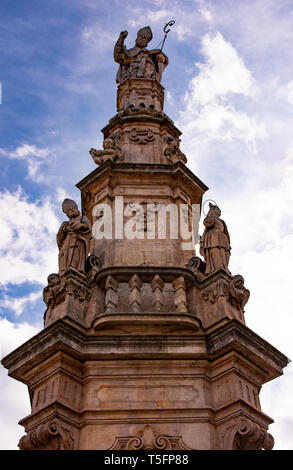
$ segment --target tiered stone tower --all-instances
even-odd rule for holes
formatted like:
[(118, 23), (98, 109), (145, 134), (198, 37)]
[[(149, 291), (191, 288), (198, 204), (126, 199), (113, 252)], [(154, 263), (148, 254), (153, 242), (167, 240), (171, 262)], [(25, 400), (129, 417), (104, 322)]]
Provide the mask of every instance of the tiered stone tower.
[[(189, 243), (181, 230), (177, 236), (177, 219), (190, 230), (196, 227), (192, 220), (207, 188), (186, 166), (187, 159), (179, 147), (181, 133), (163, 111), (164, 89), (160, 83), (163, 71), (169, 61), (162, 51), (145, 49), (152, 36), (150, 27), (139, 30), (135, 47), (128, 51), (123, 44), (128, 32), (121, 33), (114, 49), (114, 58), (120, 65), (117, 77), (117, 113), (103, 130), (104, 138), (103, 150), (91, 149), (90, 153), (98, 167), (77, 185), (81, 192), (82, 216), (74, 202), (68, 199), (63, 202), (63, 209), (69, 220), (61, 225), (57, 238), (59, 250), (59, 273), (50, 275), (43, 295), (47, 306), (44, 329), (4, 359), (3, 363), (10, 375), (28, 386), (32, 409), (31, 414), (20, 421), (27, 433), (19, 442), (20, 449), (267, 449), (273, 448), (273, 438), (267, 431), (272, 419), (262, 412), (258, 395), (263, 384), (281, 375), (289, 359), (245, 326), (244, 310), (249, 294), (240, 275), (233, 276), (228, 269), (230, 250), (229, 234), (218, 207), (211, 204), (209, 212), (204, 220), (205, 229), (201, 241), (201, 258), (195, 256), (194, 243)], [(164, 234), (166, 210), (170, 221)]]

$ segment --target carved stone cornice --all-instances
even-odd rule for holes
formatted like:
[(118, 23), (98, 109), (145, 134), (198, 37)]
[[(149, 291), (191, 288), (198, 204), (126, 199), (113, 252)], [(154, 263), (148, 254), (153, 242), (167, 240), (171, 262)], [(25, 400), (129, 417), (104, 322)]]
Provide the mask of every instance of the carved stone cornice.
[(103, 175), (109, 172), (114, 174), (117, 173), (120, 175), (131, 174), (141, 174), (145, 173), (149, 175), (151, 171), (152, 175), (159, 174), (169, 174), (174, 175), (177, 179), (180, 175), (187, 180), (191, 188), (196, 189), (202, 194), (209, 189), (199, 178), (190, 171), (186, 165), (179, 161), (173, 165), (152, 163), (114, 163), (108, 160), (101, 166), (97, 168), (78, 183), (75, 185), (81, 190), (85, 189)]
[(140, 113), (132, 115), (124, 115), (122, 116), (120, 112), (110, 119), (108, 124), (102, 129), (103, 134), (106, 139), (110, 133), (114, 130), (119, 127), (121, 127), (125, 123), (136, 123), (141, 122), (150, 124), (155, 123), (165, 127), (171, 134), (175, 134), (177, 138), (181, 135), (181, 131), (176, 127), (171, 119), (164, 113), (159, 112), (158, 115), (154, 115), (154, 113), (148, 113), (148, 108), (144, 109), (145, 114), (140, 114)]
[(182, 312), (172, 313), (173, 314), (157, 312), (143, 313), (139, 312), (139, 315), (132, 313), (110, 313), (105, 312), (97, 316), (92, 324), (95, 331), (100, 331), (104, 334), (113, 334), (117, 335), (117, 333), (130, 335), (143, 334), (148, 336), (152, 335), (176, 335), (176, 333), (184, 332), (185, 335), (200, 331), (200, 323), (196, 317), (190, 314)]
[(113, 275), (120, 282), (129, 282), (130, 278), (135, 274), (138, 275), (143, 282), (151, 283), (154, 276), (158, 275), (165, 282), (173, 282), (176, 278), (183, 277), (187, 287), (191, 287), (195, 285), (197, 281), (190, 270), (186, 268), (162, 266), (113, 266), (115, 267), (104, 268), (97, 272), (95, 278), (95, 282), (103, 286), (108, 276)]
[(112, 359), (125, 357), (138, 358), (176, 358), (176, 346), (180, 347), (180, 358), (197, 358), (206, 359), (210, 361), (218, 358), (229, 352), (237, 352), (261, 368), (266, 381), (282, 375), (282, 369), (288, 364), (289, 359), (275, 348), (237, 320), (228, 320), (223, 324), (210, 328), (205, 334), (200, 331), (196, 334), (176, 335), (161, 335), (158, 341), (158, 336), (147, 335), (143, 340), (143, 349), (137, 349), (137, 344), (142, 344), (141, 335), (109, 335), (98, 336), (93, 334), (89, 335), (80, 331), (77, 327), (65, 320), (60, 319), (42, 331), (11, 353), (2, 359), (3, 366), (9, 369), (9, 375), (20, 380), (24, 379), (25, 373), (57, 352), (64, 352), (79, 360), (92, 357), (99, 358), (108, 358), (110, 347)]
[(221, 356), (226, 353), (232, 351), (240, 352), (243, 356), (248, 358), (261, 367), (268, 376), (267, 380), (271, 380), (282, 374), (282, 370), (290, 361), (287, 357), (245, 325), (235, 319), (231, 319), (217, 326), (212, 327), (206, 331), (207, 335), (207, 342), (209, 354), (215, 358)]

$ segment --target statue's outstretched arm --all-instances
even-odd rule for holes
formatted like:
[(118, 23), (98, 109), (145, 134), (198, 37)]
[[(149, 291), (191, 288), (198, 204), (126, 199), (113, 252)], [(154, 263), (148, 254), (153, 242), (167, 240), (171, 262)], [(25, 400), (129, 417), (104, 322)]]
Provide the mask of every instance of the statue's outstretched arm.
[(123, 62), (124, 56), (124, 41), (128, 34), (128, 32), (126, 31), (122, 31), (120, 34), (118, 39), (114, 47), (114, 61), (120, 64)]

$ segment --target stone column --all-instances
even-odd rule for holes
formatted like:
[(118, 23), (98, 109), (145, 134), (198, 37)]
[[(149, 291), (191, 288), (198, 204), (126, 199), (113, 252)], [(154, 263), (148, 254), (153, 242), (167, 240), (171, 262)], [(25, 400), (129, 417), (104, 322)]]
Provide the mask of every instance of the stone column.
[(186, 289), (185, 281), (183, 276), (180, 276), (174, 280), (172, 284), (175, 291), (174, 297), (174, 301), (177, 313), (178, 312), (187, 312)]
[(119, 300), (117, 290), (118, 292), (119, 282), (110, 275), (107, 278), (105, 286), (106, 291), (105, 300), (105, 309), (106, 313), (115, 313), (117, 309), (118, 303)]
[(156, 275), (155, 275), (151, 283), (151, 286), (153, 293), (152, 303), (155, 311), (158, 312), (162, 311), (163, 307), (163, 293), (164, 283), (160, 276), (158, 274)]
[(130, 309), (134, 312), (136, 313), (141, 311), (141, 293), (140, 293), (143, 283), (140, 278), (137, 274), (134, 274), (129, 281), (130, 294), (129, 295), (129, 301)]

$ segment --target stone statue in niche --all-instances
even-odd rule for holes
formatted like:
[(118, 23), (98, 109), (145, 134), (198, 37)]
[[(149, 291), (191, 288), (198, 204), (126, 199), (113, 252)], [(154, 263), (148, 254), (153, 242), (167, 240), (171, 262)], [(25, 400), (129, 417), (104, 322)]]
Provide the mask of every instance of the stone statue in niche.
[(124, 41), (128, 35), (128, 31), (122, 31), (119, 36), (114, 48), (114, 61), (120, 64), (120, 66), (116, 78), (116, 82), (120, 84), (127, 79), (132, 78), (145, 78), (154, 79), (160, 82), (162, 77), (162, 72), (168, 64), (168, 58), (160, 49), (148, 50), (145, 48), (152, 39), (152, 32), (150, 27), (146, 26), (138, 31), (134, 47), (130, 49), (126, 49), (124, 45)]
[(69, 220), (62, 223), (57, 235), (57, 243), (59, 250), (59, 255), (58, 259), (59, 265), (59, 275), (62, 276), (68, 269), (72, 268), (81, 273), (85, 273), (85, 264), (89, 251), (89, 247), (91, 235), (91, 225), (87, 217), (81, 215), (77, 205), (72, 199), (64, 199), (62, 206), (62, 210), (67, 216)]
[(228, 267), (230, 256), (230, 237), (225, 222), (220, 218), (221, 212), (218, 206), (209, 203), (209, 211), (203, 222), (205, 229), (200, 244), (200, 254), (204, 257), (206, 264), (205, 274), (208, 275), (220, 269), (223, 269), (230, 273)]
[(167, 156), (168, 160), (173, 164), (179, 161), (181, 161), (185, 164), (187, 163), (187, 159), (185, 155), (180, 149), (179, 147), (180, 143), (180, 139), (169, 135), (164, 137), (164, 141), (167, 145), (164, 151), (164, 155)]
[(113, 134), (106, 138), (103, 143), (103, 150), (98, 150), (91, 148), (89, 152), (93, 159), (96, 164), (100, 165), (109, 159), (109, 160), (113, 161), (121, 159), (121, 150), (119, 145), (120, 135), (114, 132)]

